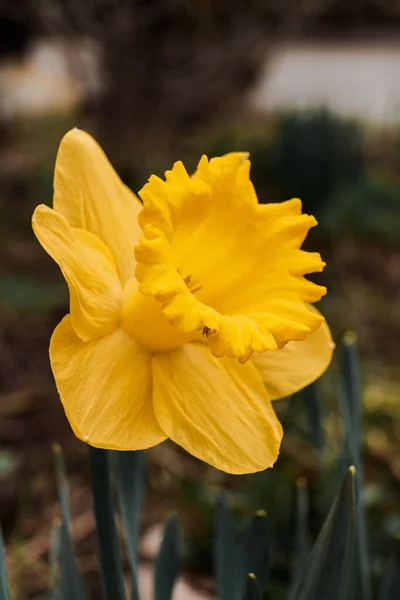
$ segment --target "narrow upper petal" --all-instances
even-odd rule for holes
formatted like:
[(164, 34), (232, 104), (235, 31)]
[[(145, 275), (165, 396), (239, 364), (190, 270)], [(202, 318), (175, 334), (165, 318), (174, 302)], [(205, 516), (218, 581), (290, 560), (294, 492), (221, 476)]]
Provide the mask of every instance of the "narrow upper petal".
[(50, 345), (50, 360), (57, 387), (67, 416), (74, 432), (79, 438), (93, 446), (119, 450), (135, 450), (148, 448), (165, 440), (166, 436), (160, 428), (154, 414), (151, 399), (152, 376), (151, 367), (152, 355), (138, 345), (135, 340), (120, 329), (105, 337), (86, 343), (81, 341), (74, 332), (69, 314), (61, 322), (54, 331)]
[(85, 230), (72, 228), (63, 215), (41, 204), (35, 211), (32, 221), (34, 231), (41, 244), (48, 253), (59, 265), (68, 284), (70, 292), (70, 308), (72, 324), (77, 335), (83, 340), (87, 341), (107, 334), (114, 330), (119, 324), (122, 301), (122, 291), (121, 284), (114, 259), (110, 251), (101, 239)]
[(318, 379), (330, 364), (335, 345), (332, 339), (328, 324), (324, 321), (316, 331), (311, 333), (304, 341), (290, 342), (282, 349), (253, 355), (251, 361), (258, 369), (263, 379), (269, 394), (272, 400), (283, 398), (296, 392)]
[(132, 277), (135, 265), (133, 249), (141, 233), (138, 223), (138, 214), (142, 207), (141, 202), (122, 182), (98, 144), (90, 135), (83, 131), (75, 129), (66, 134), (60, 144), (55, 167), (54, 188), (54, 208), (66, 217), (71, 226), (87, 230), (101, 238), (111, 250), (115, 258), (121, 279), (124, 283)]
[(282, 429), (269, 400), (265, 387), (257, 370), (251, 363), (243, 365), (232, 359), (213, 357), (205, 344), (191, 343), (173, 352), (156, 354), (153, 359), (153, 403), (155, 413), (161, 427), (170, 438), (195, 456), (221, 470), (237, 474), (256, 472), (272, 466), (277, 459), (282, 435)]

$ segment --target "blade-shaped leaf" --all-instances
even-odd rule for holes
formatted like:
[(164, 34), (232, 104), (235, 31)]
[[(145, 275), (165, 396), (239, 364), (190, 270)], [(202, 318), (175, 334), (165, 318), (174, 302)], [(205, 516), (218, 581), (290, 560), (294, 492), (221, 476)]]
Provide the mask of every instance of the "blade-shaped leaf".
[(50, 547), (49, 556), (49, 575), (51, 594), (51, 600), (60, 600), (59, 579), (61, 544), (61, 533), (62, 523), (60, 519), (55, 519), (52, 526)]
[(5, 559), (4, 544), (2, 531), (0, 526), (0, 600), (10, 600), (9, 590), (8, 585), (8, 579), (7, 575)]
[(362, 438), (362, 408), (363, 402), (355, 334), (349, 333), (343, 338), (341, 368), (341, 405), (344, 429), (343, 450), (340, 468), (340, 474), (353, 463), (356, 468), (356, 544), (349, 588), (349, 600), (371, 600), (371, 593), (366, 523), (363, 493), (363, 477), (361, 452)]
[(245, 586), (245, 591), (243, 596), (243, 600), (261, 600), (262, 597), (261, 590), (256, 577), (253, 573), (250, 573), (247, 578)]
[(349, 567), (354, 545), (355, 479), (355, 468), (350, 466), (344, 481), (312, 550), (302, 577), (291, 596), (291, 600), (343, 600), (347, 590)]
[(300, 581), (306, 565), (310, 550), (310, 538), (308, 522), (309, 514), (309, 503), (307, 483), (305, 477), (299, 477), (296, 482), (296, 529), (295, 556), (293, 564), (291, 590), (293, 591)]
[(59, 444), (53, 444), (53, 453), (56, 477), (58, 497), (59, 498), (61, 511), (62, 519), (70, 529), (71, 522), (67, 485), (67, 481), (62, 450)]
[(125, 600), (124, 583), (120, 548), (116, 526), (114, 501), (110, 469), (110, 452), (106, 450), (90, 447), (92, 485), (97, 533), (101, 576), (105, 600)]
[(69, 600), (73, 598), (77, 600), (87, 600), (87, 595), (84, 582), (80, 572), (77, 566), (71, 534), (71, 522), (66, 477), (62, 452), (60, 446), (55, 444), (53, 448), (58, 494), (60, 502), (61, 510), (60, 541), (60, 566), (59, 589), (59, 595), (62, 600)]
[(117, 486), (120, 512), (122, 520), (132, 577), (132, 600), (139, 600), (138, 580), (137, 548), (139, 537), (139, 529), (140, 517), (145, 487), (145, 459), (143, 451), (134, 451), (118, 452), (116, 451), (111, 454)]
[(173, 588), (179, 572), (181, 551), (180, 546), (179, 524), (177, 516), (173, 514), (167, 521), (164, 529), (164, 533), (161, 547), (156, 559), (154, 578), (154, 594), (155, 600), (171, 600)]
[(400, 597), (400, 538), (395, 540), (395, 544), (393, 551), (382, 580), (379, 595), (379, 600), (394, 600)]
[(319, 400), (317, 387), (319, 382), (317, 382), (306, 387), (303, 391), (304, 405), (307, 410), (310, 429), (310, 435), (312, 443), (318, 452), (321, 453), (324, 445), (324, 432), (322, 423), (321, 406), (322, 404)]
[(214, 559), (215, 563), (214, 567), (217, 586), (217, 596), (219, 600), (232, 600), (238, 592), (236, 567), (238, 560), (238, 548), (235, 531), (235, 526), (233, 517), (228, 507), (226, 497), (222, 494), (217, 500), (215, 516), (214, 535)]
[(240, 541), (240, 569), (243, 575), (243, 585), (246, 585), (246, 581), (250, 572), (257, 581), (257, 586), (262, 590), (265, 586), (268, 578), (268, 574), (270, 553), (270, 539), (268, 518), (265, 512), (261, 510), (256, 513), (250, 521)]

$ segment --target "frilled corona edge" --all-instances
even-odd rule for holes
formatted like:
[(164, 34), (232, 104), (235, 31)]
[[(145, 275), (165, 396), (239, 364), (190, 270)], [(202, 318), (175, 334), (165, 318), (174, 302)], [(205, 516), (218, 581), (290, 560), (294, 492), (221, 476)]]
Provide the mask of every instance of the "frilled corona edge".
[[(138, 221), (144, 233), (134, 251), (137, 263), (135, 274), (140, 284), (140, 292), (161, 302), (163, 313), (174, 326), (184, 332), (205, 331), (213, 354), (218, 357), (225, 355), (246, 361), (252, 353), (281, 348), (290, 341), (302, 340), (319, 327), (324, 318), (310, 310), (308, 304), (319, 300), (326, 292), (325, 288), (307, 280), (304, 275), (323, 269), (325, 264), (318, 253), (304, 252), (300, 247), (310, 228), (317, 224), (314, 217), (301, 213), (301, 202), (297, 198), (280, 204), (260, 205), (249, 177), (250, 163), (244, 154), (235, 153), (209, 160), (203, 156), (194, 175), (190, 177), (181, 162), (176, 162), (171, 170), (166, 172), (166, 182), (153, 175), (139, 194), (145, 204)], [(196, 296), (183, 277), (183, 272), (202, 284)]]

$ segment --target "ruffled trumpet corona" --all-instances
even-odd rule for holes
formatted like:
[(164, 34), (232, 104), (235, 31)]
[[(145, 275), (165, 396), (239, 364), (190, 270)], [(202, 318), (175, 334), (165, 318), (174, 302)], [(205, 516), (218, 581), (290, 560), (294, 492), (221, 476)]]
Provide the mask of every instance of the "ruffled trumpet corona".
[(33, 230), (45, 250), (57, 262), (67, 282), (70, 294), (70, 310), (51, 335), (50, 360), (57, 388), (71, 427), (78, 437), (94, 447), (121, 450), (147, 449), (169, 438), (200, 459), (224, 471), (237, 474), (255, 472), (273, 465), (278, 456), (283, 431), (271, 401), (292, 394), (316, 379), (328, 367), (334, 347), (327, 324), (312, 304), (325, 295), (325, 288), (306, 279), (305, 275), (324, 269), (320, 255), (300, 249), (310, 227), (317, 225), (314, 217), (302, 213), (300, 200), (260, 205), (249, 176), (250, 164), (246, 153), (234, 153), (209, 160), (203, 155), (194, 174), (190, 177), (180, 161), (162, 179), (152, 175), (139, 194), (143, 204), (121, 181), (97, 143), (85, 132), (75, 129), (64, 136), (57, 155), (54, 183), (54, 208), (38, 205), (33, 216)]

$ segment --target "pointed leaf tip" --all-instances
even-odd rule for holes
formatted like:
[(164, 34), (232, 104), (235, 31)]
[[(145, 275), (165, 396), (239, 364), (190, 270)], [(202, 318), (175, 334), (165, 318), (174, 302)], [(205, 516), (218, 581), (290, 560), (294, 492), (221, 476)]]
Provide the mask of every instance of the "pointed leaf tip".
[(307, 487), (307, 478), (304, 476), (299, 476), (296, 480), (296, 484), (297, 488), (303, 488)]
[(345, 333), (342, 340), (343, 344), (347, 345), (348, 346), (352, 346), (356, 344), (357, 342), (357, 334), (353, 331), (349, 331)]
[(349, 467), (343, 482), (309, 557), (302, 577), (291, 596), (291, 600), (342, 600), (346, 595), (349, 576), (349, 566), (351, 562), (354, 546), (355, 498), (355, 468)]

